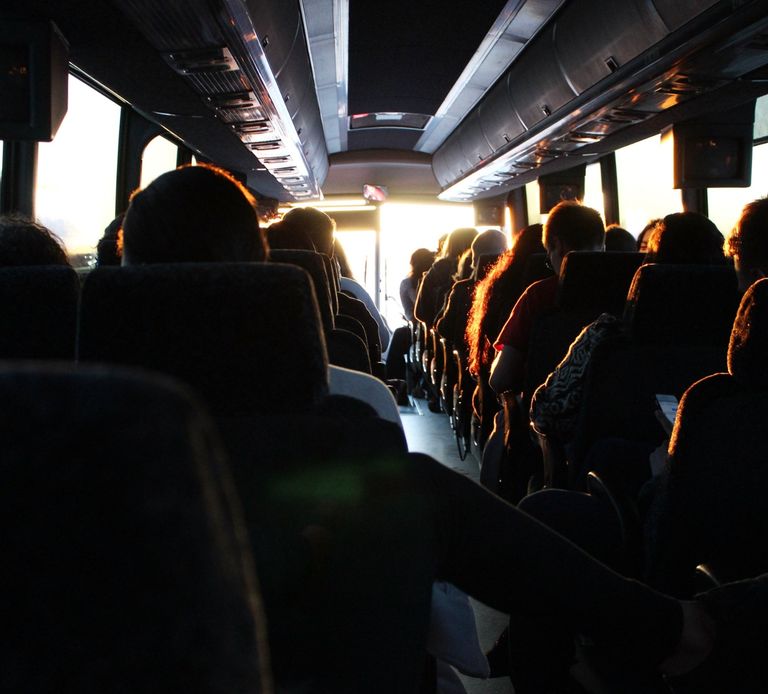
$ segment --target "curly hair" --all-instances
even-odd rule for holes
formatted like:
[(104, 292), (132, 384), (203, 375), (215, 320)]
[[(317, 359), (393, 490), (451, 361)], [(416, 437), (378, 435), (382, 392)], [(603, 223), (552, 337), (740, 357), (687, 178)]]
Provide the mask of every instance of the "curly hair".
[(478, 375), (482, 367), (489, 365), (492, 358), (492, 340), (500, 330), (499, 317), (506, 317), (523, 289), (520, 285), (521, 273), (530, 254), (544, 251), (542, 244), (542, 225), (534, 224), (523, 229), (519, 234), (512, 249), (503, 253), (481, 281), (476, 284), (465, 335), (465, 341), (469, 348), (469, 369), (472, 374)]
[(726, 242), (726, 254), (730, 257), (738, 259), (741, 266), (746, 269), (759, 269), (768, 272), (768, 197), (763, 197), (749, 203), (745, 206), (735, 227), (728, 236)]
[(70, 265), (67, 253), (61, 240), (46, 227), (22, 215), (16, 214), (0, 217), (0, 266), (57, 265)]

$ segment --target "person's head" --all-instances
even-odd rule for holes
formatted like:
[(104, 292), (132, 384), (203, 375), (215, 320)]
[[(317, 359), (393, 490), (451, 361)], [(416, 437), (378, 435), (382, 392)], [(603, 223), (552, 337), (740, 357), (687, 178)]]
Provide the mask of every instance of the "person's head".
[(115, 217), (105, 229), (102, 237), (97, 244), (97, 266), (117, 266), (121, 264), (121, 256), (119, 248), (119, 234), (124, 218), (124, 212)]
[(225, 171), (208, 165), (183, 166), (163, 174), (144, 189), (133, 195), (123, 223), (122, 233), (123, 261), (124, 265), (173, 262), (245, 262), (266, 260), (267, 246), (258, 224), (254, 199), (244, 186)]
[(420, 280), (424, 273), (428, 271), (434, 262), (435, 256), (435, 252), (425, 248), (420, 248), (412, 253), (410, 260), (410, 271), (408, 276), (415, 279), (417, 283)]
[(443, 234), (438, 238), (437, 250), (435, 254), (436, 258), (440, 258), (445, 257), (446, 253), (446, 243), (448, 239), (448, 234)]
[(658, 228), (662, 222), (662, 218), (656, 218), (649, 221), (639, 234), (637, 240), (637, 245), (636, 250), (639, 252), (646, 253), (648, 249), (648, 245), (651, 237)]
[(735, 227), (729, 235), (726, 244), (727, 255), (733, 259), (738, 278), (740, 291), (744, 292), (753, 283), (759, 279), (768, 276), (768, 197), (755, 200), (745, 206)]
[(458, 261), (456, 271), (453, 276), (453, 280), (456, 282), (470, 278), (473, 270), (473, 258), (471, 249), (468, 249), (463, 252)]
[(471, 243), (472, 259), (472, 264), (476, 269), (480, 256), (485, 255), (498, 255), (505, 252), (508, 247), (507, 237), (504, 233), (498, 230), (491, 229), (477, 235)]
[(724, 262), (723, 237), (715, 225), (705, 216), (694, 212), (673, 213), (663, 218), (656, 231), (649, 240), (646, 259), (650, 262), (672, 264), (676, 263), (689, 264), (720, 264)]
[(270, 249), (279, 249), (306, 250), (315, 251), (314, 245), (305, 231), (295, 225), (286, 225), (281, 221), (272, 224), (267, 228), (266, 232), (268, 244)]
[(458, 228), (450, 233), (445, 243), (444, 257), (458, 259), (466, 250), (470, 248), (473, 241), (478, 234), (477, 230), (473, 228)]
[(309, 207), (295, 208), (286, 213), (281, 221), (282, 227), (288, 232), (295, 234), (299, 233), (306, 234), (313, 244), (316, 251), (329, 256), (334, 256), (334, 237), (335, 223), (333, 219), (319, 209)]
[(605, 237), (605, 250), (616, 252), (634, 252), (637, 248), (637, 242), (630, 232), (616, 224), (612, 224), (606, 228)]
[(605, 228), (600, 214), (595, 210), (576, 201), (568, 200), (559, 203), (551, 210), (543, 228), (542, 241), (545, 248), (550, 262), (555, 273), (559, 274), (563, 259), (570, 251), (598, 251), (604, 249)]
[(68, 257), (62, 242), (50, 230), (26, 217), (19, 215), (0, 216), (0, 266), (59, 265), (70, 265)]

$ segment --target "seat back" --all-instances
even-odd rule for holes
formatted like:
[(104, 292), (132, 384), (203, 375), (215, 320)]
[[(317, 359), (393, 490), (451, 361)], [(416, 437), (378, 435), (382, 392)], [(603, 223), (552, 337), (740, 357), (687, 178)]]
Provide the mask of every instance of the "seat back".
[(0, 359), (74, 359), (78, 300), (80, 285), (77, 274), (72, 268), (63, 266), (0, 267), (0, 303), (3, 307), (3, 318), (0, 324)]
[(533, 328), (528, 353), (524, 383), (524, 398), (528, 403), (534, 391), (565, 356), (570, 345), (583, 328), (604, 312), (619, 315), (623, 313), (627, 295), (635, 272), (642, 262), (644, 255), (640, 253), (579, 252), (570, 252), (565, 258), (556, 309), (538, 318)]
[(0, 365), (0, 451), (3, 558), (0, 598), (5, 646), (0, 651), (3, 689), (24, 694), (67, 690), (88, 693), (124, 691), (193, 691), (212, 694), (224, 686), (231, 691), (259, 691), (269, 680), (259, 675), (259, 650), (253, 599), (254, 579), (240, 544), (241, 526), (228, 494), (230, 488), (211, 423), (187, 391), (168, 379), (113, 370), (18, 367)]
[(674, 595), (690, 595), (694, 588), (696, 565), (704, 563), (711, 567), (721, 581), (731, 581), (751, 577), (768, 571), (768, 515), (765, 510), (765, 491), (768, 487), (768, 441), (763, 433), (768, 416), (768, 389), (741, 384), (729, 374), (715, 374), (696, 383), (688, 389), (680, 403), (669, 451), (670, 458), (668, 472), (656, 497), (651, 512), (647, 544), (648, 552), (648, 577), (656, 585)]
[(736, 275), (732, 267), (708, 265), (648, 264), (640, 267), (633, 280), (627, 300), (625, 318), (633, 341), (638, 344), (661, 345), (694, 345), (714, 347), (726, 351), (739, 300)]
[(275, 263), (249, 264), (220, 263), (136, 266), (120, 268), (96, 268), (87, 279), (83, 287), (79, 337), (79, 361), (99, 361), (140, 366), (176, 376), (198, 389), (215, 415), (285, 412), (308, 409), (327, 392), (327, 355), (316, 300), (309, 276), (300, 268)]
[(320, 314), (324, 329), (328, 331), (334, 328), (334, 313), (332, 309), (331, 290), (324, 263), (321, 254), (307, 250), (272, 249), (270, 253), (270, 260), (275, 262), (296, 265), (302, 268), (310, 275), (318, 302)]
[(622, 315), (631, 283), (636, 271), (642, 264), (645, 256), (641, 253), (625, 252), (596, 252), (579, 251), (568, 253), (563, 262), (562, 275), (558, 297), (558, 306), (563, 311), (589, 310), (599, 313), (605, 312)]

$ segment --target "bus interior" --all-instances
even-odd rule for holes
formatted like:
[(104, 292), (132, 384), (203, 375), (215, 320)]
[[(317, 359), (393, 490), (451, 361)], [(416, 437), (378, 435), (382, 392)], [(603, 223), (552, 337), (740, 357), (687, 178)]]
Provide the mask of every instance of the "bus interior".
[[(125, 324), (109, 333), (113, 346), (146, 328), (146, 355), (164, 338), (196, 340), (192, 332), (134, 320), (131, 304), (99, 302), (97, 245), (113, 219), (126, 213), (133, 195), (163, 174), (188, 164), (210, 164), (229, 172), (255, 198), (260, 226), (266, 230), (291, 210), (313, 207), (330, 215), (350, 269), (390, 328), (408, 329), (404, 371), (393, 385), (408, 452), (429, 455), (477, 482), (489, 430), (478, 419), (475, 375), (468, 370), (462, 344), (453, 344), (405, 317), (398, 292), (416, 248), (437, 250), (438, 238), (459, 227), (502, 231), (511, 246), (527, 226), (546, 222), (551, 209), (562, 200), (577, 200), (598, 211), (605, 225), (619, 225), (637, 238), (648, 221), (684, 211), (705, 215), (727, 237), (746, 204), (767, 194), (768, 171), (768, 0), (433, 0), (361, 2), (339, 0), (3, 0), (0, 17), (0, 215), (24, 214), (54, 231), (64, 243), (85, 290), (70, 301), (82, 311), (89, 282), (93, 310), (109, 325), (111, 311), (125, 310)], [(558, 469), (546, 468), (547, 452), (523, 477), (491, 489), (516, 505), (529, 491), (556, 486), (603, 499), (620, 518), (624, 542), (639, 542), (624, 498), (603, 479), (579, 488), (560, 454)], [(502, 416), (515, 417), (530, 404), (531, 395), (566, 354), (570, 343), (596, 315), (579, 314), (578, 322), (545, 349), (536, 379), (521, 389), (523, 405), (503, 404)], [(262, 373), (303, 357), (275, 325), (255, 342)], [(53, 355), (60, 361), (94, 361), (111, 347), (85, 331), (83, 314), (64, 337), (73, 346)], [(404, 690), (384, 676), (392, 691), (451, 692), (437, 658), (419, 658), (420, 676)], [(472, 600), (482, 651), (488, 651), (509, 620), (505, 614)], [(726, 372), (725, 344), (719, 347), (720, 368), (703, 371), (666, 353), (667, 364), (681, 364), (673, 394), (680, 399), (687, 386), (712, 372)], [(516, 691), (508, 678), (486, 680), (461, 674), (459, 686), (471, 694), (503, 694)], [(587, 677), (574, 692), (629, 691), (624, 673), (609, 672), (599, 686)], [(317, 302), (339, 306), (328, 264), (313, 285)], [(385, 357), (368, 350), (367, 372), (386, 382)], [(289, 407), (272, 391), (259, 400), (270, 418)], [(384, 685), (340, 679), (338, 691), (385, 691)], [(634, 252), (616, 313), (620, 315), (641, 259)], [(522, 430), (506, 427), (506, 448), (531, 435), (526, 411)], [(332, 364), (349, 366), (352, 362), (341, 341), (328, 350)], [(228, 381), (231, 375), (217, 365), (202, 381)], [(321, 332), (339, 328), (320, 306)], [(180, 286), (196, 292), (195, 279), (178, 272)], [(284, 392), (305, 393), (295, 373)], [(131, 356), (127, 363), (156, 369), (158, 363)], [(2, 358), (41, 358), (13, 348)], [(277, 251), (273, 260), (297, 264), (288, 251)], [(201, 366), (184, 362), (194, 386)], [(268, 417), (268, 426), (290, 439), (283, 425)], [(765, 437), (756, 435), (755, 456), (764, 455)], [(155, 281), (134, 269), (136, 285)], [(737, 280), (729, 264), (726, 291)], [(651, 684), (630, 691), (662, 692)], [(327, 442), (316, 436), (307, 438), (320, 449)], [(736, 312), (737, 300), (728, 316), (728, 331)], [(103, 298), (112, 292), (106, 274)]]

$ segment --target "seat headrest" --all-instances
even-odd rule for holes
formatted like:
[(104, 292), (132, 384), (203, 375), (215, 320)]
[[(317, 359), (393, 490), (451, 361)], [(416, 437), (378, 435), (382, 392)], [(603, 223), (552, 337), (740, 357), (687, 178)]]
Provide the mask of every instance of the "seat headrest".
[(768, 314), (768, 279), (761, 279), (749, 287), (742, 299), (732, 329), (728, 351), (728, 370), (736, 380), (745, 384), (760, 388), (768, 387)]
[(619, 315), (623, 312), (629, 288), (636, 270), (642, 264), (644, 257), (642, 253), (626, 252), (575, 251), (567, 254), (563, 262), (558, 300), (558, 306), (563, 310), (570, 311), (590, 309)]
[(195, 387), (215, 415), (245, 415), (262, 412), (288, 412), (308, 409), (327, 392), (327, 358), (324, 335), (310, 278), (302, 268), (274, 263), (241, 263), (186, 264), (96, 268), (83, 283), (78, 359), (140, 366), (170, 374)]
[(667, 345), (698, 345), (726, 349), (728, 338), (738, 303), (737, 279), (734, 270), (729, 266), (661, 264), (646, 264), (639, 268), (630, 288), (625, 315), (632, 339), (637, 343)]
[(104, 368), (76, 369), (8, 364), (0, 364), (0, 452), (3, 559), (0, 599), (4, 633), (13, 638), (0, 653), (3, 684), (10, 691), (25, 693), (60, 691), (64, 681), (68, 690), (88, 693), (139, 690), (186, 691), (260, 691), (255, 625), (259, 618), (253, 610), (253, 581), (239, 537), (241, 524), (227, 494), (229, 486), (212, 424), (188, 392), (168, 379)]

